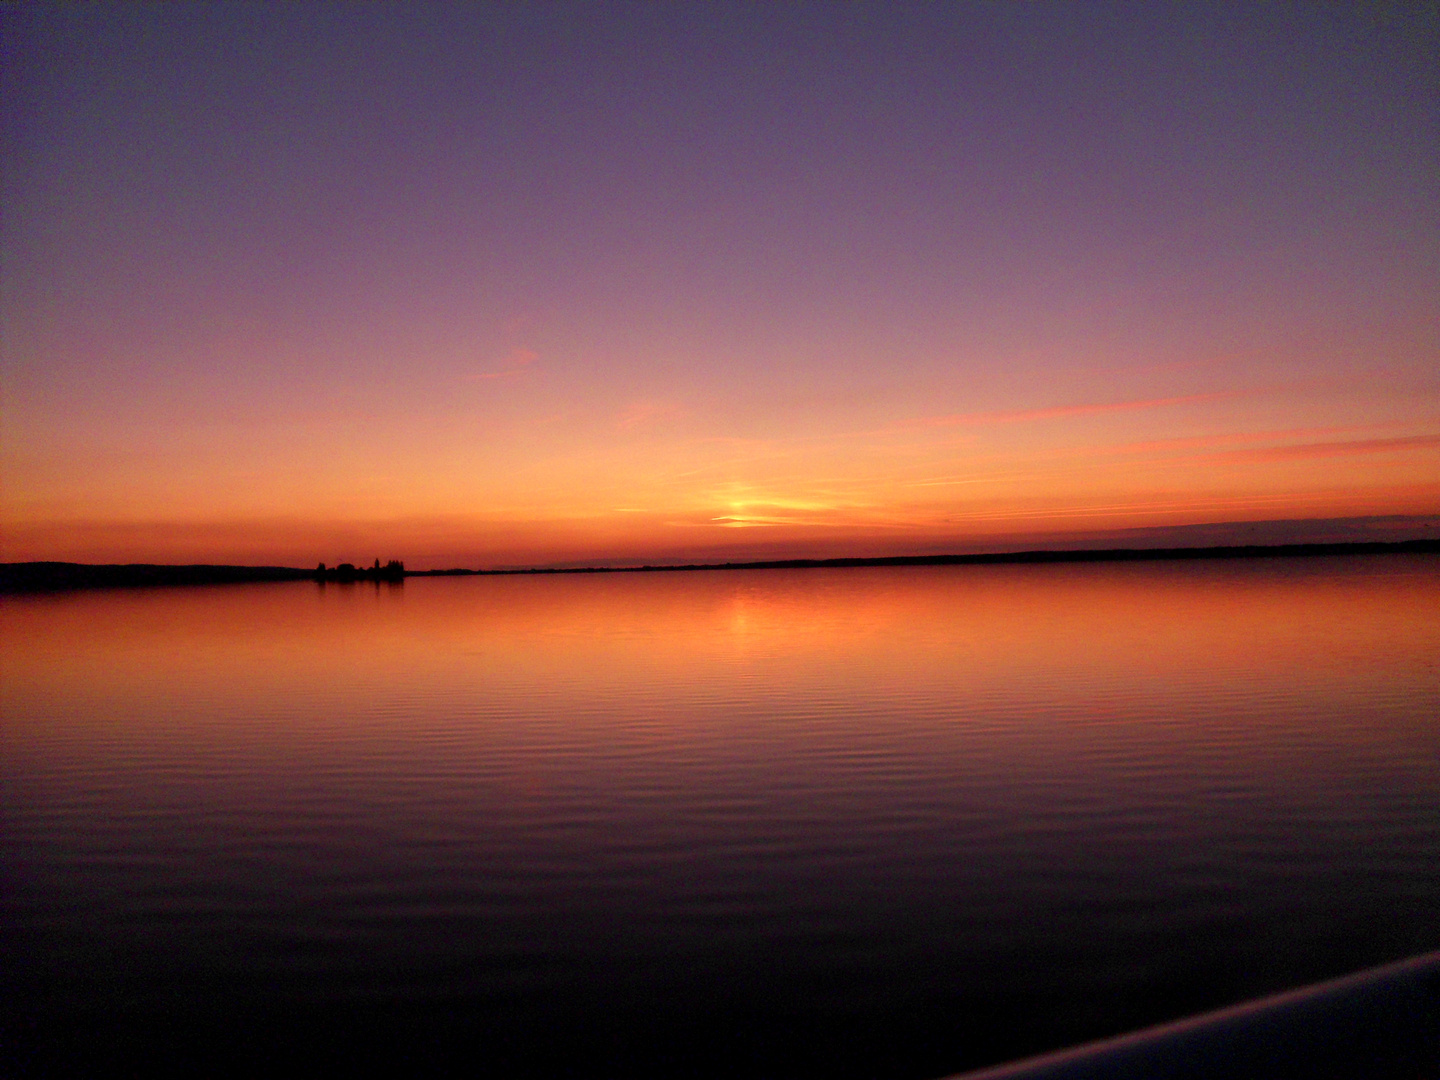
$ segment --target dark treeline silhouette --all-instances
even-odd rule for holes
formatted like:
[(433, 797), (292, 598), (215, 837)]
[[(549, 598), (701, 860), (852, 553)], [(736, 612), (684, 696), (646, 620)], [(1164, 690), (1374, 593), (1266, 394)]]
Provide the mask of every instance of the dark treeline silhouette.
[(0, 563), (0, 593), (56, 592), (80, 589), (215, 585), (306, 580), (313, 572), (300, 568), (269, 566), (130, 564), (83, 564), (59, 562)]
[(1122, 562), (1184, 560), (1213, 560), (1397, 554), (1440, 554), (1440, 539), (1422, 539), (1396, 542), (1351, 542), (1169, 548), (1065, 549), (965, 554), (797, 559), (739, 562), (625, 566), (580, 566), (547, 568), (455, 569), (412, 572), (410, 576), (484, 576), (670, 572), (736, 570), (853, 568), (858, 567)]
[(407, 572), (399, 560), (360, 568), (346, 562), (331, 568), (322, 563), (314, 569), (212, 565), (162, 565), (150, 564), (94, 565), (56, 562), (0, 563), (0, 595), (96, 588), (230, 584), (300, 580), (400, 582), (406, 577), (535, 574), (577, 574), (748, 569), (794, 569), (851, 567), (1222, 559), (1240, 559), (1393, 554), (1440, 554), (1440, 539), (1422, 539), (1397, 542), (1361, 542), (1236, 546), (1191, 548), (1040, 550), (976, 554), (776, 560), (703, 564), (509, 569), (450, 569)]
[(372, 567), (358, 567), (350, 563), (342, 563), (334, 567), (327, 567), (325, 563), (319, 563), (314, 573), (315, 579), (322, 582), (328, 581), (349, 582), (364, 580), (377, 581), (403, 581), (406, 573), (403, 561), (390, 559), (383, 567), (377, 557)]

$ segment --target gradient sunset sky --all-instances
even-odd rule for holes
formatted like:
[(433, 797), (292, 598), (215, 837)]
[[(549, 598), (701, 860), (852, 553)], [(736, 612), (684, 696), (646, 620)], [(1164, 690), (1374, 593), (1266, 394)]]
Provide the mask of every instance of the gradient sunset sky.
[(1440, 514), (1440, 19), (1433, 4), (1085, 4), (8, 5), (3, 18), (3, 365), (0, 369), (0, 560), (313, 563), (397, 557), (413, 568), (952, 551), (1204, 523)]

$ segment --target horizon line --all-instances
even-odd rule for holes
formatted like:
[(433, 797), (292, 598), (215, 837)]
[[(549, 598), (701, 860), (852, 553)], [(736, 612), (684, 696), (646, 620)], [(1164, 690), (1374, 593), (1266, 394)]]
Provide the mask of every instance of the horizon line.
[[(1367, 555), (1372, 554), (1440, 554), (1440, 537), (1399, 541), (1374, 541), (1196, 546), (1153, 548), (1098, 548), (1036, 549), (987, 553), (817, 558), (708, 563), (485, 569), (454, 568), (408, 571), (388, 583), (396, 584), (408, 577), (500, 576), (743, 570), (1115, 562)], [(327, 584), (318, 570), (295, 567), (218, 564), (90, 564), (54, 561), (0, 563), (0, 594), (66, 591), (90, 588), (231, 584), (309, 580)]]

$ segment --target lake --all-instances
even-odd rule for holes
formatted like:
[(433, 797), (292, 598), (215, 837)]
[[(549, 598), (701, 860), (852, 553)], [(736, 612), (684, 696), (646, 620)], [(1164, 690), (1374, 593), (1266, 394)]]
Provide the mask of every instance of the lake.
[(1193, 1013), (1440, 947), (1440, 557), (1422, 555), (1132, 564), (914, 567), (411, 579), (401, 584), (277, 584), (97, 591), (0, 599), (3, 688), (3, 1047), (12, 1070), (243, 1069), (266, 1074), (382, 1063), (394, 1069), (498, 1075), (932, 1078)]

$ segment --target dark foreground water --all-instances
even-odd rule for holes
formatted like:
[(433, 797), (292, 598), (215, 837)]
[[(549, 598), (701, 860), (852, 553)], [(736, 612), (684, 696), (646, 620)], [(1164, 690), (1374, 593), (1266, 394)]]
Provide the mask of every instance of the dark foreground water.
[(1117, 1032), (1440, 947), (1440, 558), (1396, 556), (1242, 563), (853, 569), (411, 581), (398, 586), (289, 584), (80, 593), (3, 600), (3, 882), (0, 951), (5, 1071), (151, 1073), (165, 1064), (269, 1074), (328, 1072), (380, 1061), (395, 1071), (506, 1075), (926, 1078)]

